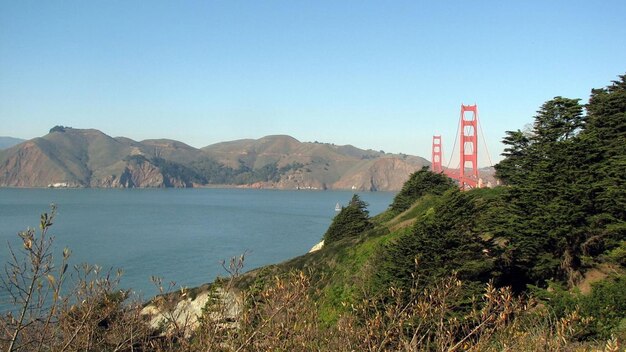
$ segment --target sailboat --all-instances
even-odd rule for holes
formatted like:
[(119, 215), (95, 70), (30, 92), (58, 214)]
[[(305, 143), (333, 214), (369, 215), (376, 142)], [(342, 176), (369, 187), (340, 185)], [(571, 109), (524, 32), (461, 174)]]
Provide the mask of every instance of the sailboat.
[(337, 203), (335, 207), (335, 211), (338, 212), (340, 212), (342, 209), (342, 205), (341, 207), (340, 203)]

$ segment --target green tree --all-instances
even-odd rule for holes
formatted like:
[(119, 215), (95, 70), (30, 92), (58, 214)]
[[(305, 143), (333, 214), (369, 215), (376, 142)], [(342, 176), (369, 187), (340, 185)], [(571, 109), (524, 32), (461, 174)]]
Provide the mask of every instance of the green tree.
[(496, 165), (495, 164), (496, 177), (508, 184), (517, 182), (515, 181), (523, 176), (525, 168), (524, 161), (525, 163), (530, 143), (530, 138), (529, 134), (519, 130), (513, 131), (505, 131), (506, 135), (503, 139), (502, 142), (506, 147), (501, 155), (506, 158)]
[(65, 132), (68, 127), (66, 127), (61, 125), (57, 125), (55, 126), (49, 130), (49, 133), (58, 132)]
[(370, 220), (367, 208), (368, 204), (360, 199), (358, 195), (354, 194), (348, 205), (341, 210), (336, 216), (327, 230), (323, 238), (326, 244), (345, 238), (358, 236), (373, 226)]
[(593, 89), (585, 115), (578, 99), (557, 97), (543, 104), (537, 113), (531, 134), (525, 137), (520, 131), (508, 132), (503, 142), (509, 146), (503, 154), (506, 158), (496, 167), (499, 176), (511, 186), (507, 200), (516, 219), (511, 225), (514, 230), (512, 246), (525, 249), (525, 257), (534, 255), (536, 259), (526, 268), (531, 282), (540, 283), (548, 279), (566, 280), (572, 286), (581, 276), (581, 272), (602, 254), (618, 246), (626, 237), (626, 122), (626, 88), (625, 75), (605, 89)]
[(536, 143), (547, 143), (568, 140), (577, 134), (583, 126), (584, 119), (582, 113), (584, 108), (579, 104), (580, 99), (571, 99), (558, 96), (543, 104), (535, 117), (532, 137)]
[[(492, 235), (487, 238), (478, 226), (489, 227), (493, 233), (493, 226), (486, 226), (483, 222), (487, 220), (488, 208), (493, 207), (497, 201), (484, 199), (486, 192), (496, 193), (492, 190), (462, 192), (457, 189), (451, 189), (442, 196), (442, 201), (417, 222), (412, 230), (401, 235), (394, 240), (387, 243), (377, 252), (373, 261), (376, 268), (373, 280), (373, 290), (383, 292), (388, 287), (401, 288), (408, 293), (417, 280), (421, 289), (455, 272), (470, 286), (479, 290), (480, 285), (471, 283), (486, 282), (493, 277), (495, 258), (490, 251)], [(468, 292), (468, 296), (479, 291)]]
[(437, 194), (439, 195), (456, 186), (453, 180), (442, 174), (437, 174), (429, 171), (428, 167), (423, 167), (422, 169), (412, 174), (407, 182), (403, 186), (401, 191), (395, 196), (392, 204), (391, 205), (391, 210), (395, 215), (408, 209), (421, 197), (426, 194)]
[(617, 247), (621, 242), (626, 240), (626, 75), (621, 75), (617, 81), (613, 81), (610, 86), (600, 89), (593, 89), (588, 103), (586, 107), (588, 113), (584, 130), (580, 135), (580, 163), (583, 167), (581, 171), (581, 181), (586, 187), (586, 211), (591, 215), (589, 221), (589, 235), (583, 246), (586, 255), (590, 255), (607, 251)]

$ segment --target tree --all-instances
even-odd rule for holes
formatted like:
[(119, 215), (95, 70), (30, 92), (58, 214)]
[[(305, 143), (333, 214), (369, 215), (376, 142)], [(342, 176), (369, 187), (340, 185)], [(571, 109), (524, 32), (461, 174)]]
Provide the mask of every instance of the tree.
[(580, 147), (584, 161), (584, 182), (586, 186), (587, 197), (586, 210), (591, 214), (589, 235), (583, 246), (583, 250), (588, 254), (595, 252), (603, 252), (618, 247), (621, 242), (626, 240), (626, 75), (621, 75), (617, 81), (613, 81), (611, 85), (605, 88), (592, 90), (590, 99), (586, 107), (588, 112), (585, 129), (580, 135)]
[(58, 132), (65, 132), (66, 130), (67, 129), (71, 127), (66, 127), (61, 125), (57, 125), (55, 126), (49, 130), (49, 133)]
[(360, 199), (358, 195), (354, 194), (347, 207), (343, 207), (339, 214), (336, 215), (324, 236), (324, 240), (325, 244), (331, 243), (340, 239), (358, 236), (373, 226), (370, 220), (367, 208), (368, 204)]
[(522, 176), (525, 168), (524, 161), (525, 163), (530, 143), (530, 135), (518, 129), (515, 131), (506, 131), (506, 136), (502, 139), (502, 143), (507, 146), (501, 155), (506, 158), (496, 165), (495, 164), (496, 177), (506, 183), (515, 183), (516, 179)]
[[(451, 189), (441, 196), (441, 202), (424, 214), (411, 230), (384, 244), (375, 256), (375, 269), (373, 279), (373, 287), (375, 291), (384, 290), (389, 287), (397, 287), (409, 293), (417, 281), (421, 289), (455, 272), (471, 287), (477, 286), (471, 282), (488, 281), (492, 276), (495, 260), (490, 253), (492, 245), (478, 226), (483, 222), (489, 220), (488, 211), (496, 205), (497, 201), (484, 199), (483, 190), (463, 192), (457, 189)], [(494, 234), (496, 230), (490, 228), (488, 233)], [(485, 192), (497, 192), (492, 189)]]
[(583, 126), (584, 122), (582, 111), (583, 107), (579, 104), (580, 99), (571, 99), (558, 96), (543, 104), (535, 117), (533, 129), (533, 138), (536, 143), (548, 143), (568, 140), (577, 134)]
[(558, 97), (544, 103), (538, 111), (530, 134), (525, 135), (519, 131), (508, 132), (503, 141), (508, 147), (503, 154), (506, 158), (496, 166), (498, 176), (511, 186), (507, 201), (518, 219), (513, 224), (515, 237), (511, 244), (520, 245), (537, 258), (528, 269), (531, 280), (537, 283), (550, 278), (565, 279), (571, 286), (580, 278), (580, 274), (593, 258), (618, 246), (626, 237), (626, 98), (626, 76), (620, 76), (620, 80), (605, 89), (593, 89), (585, 115), (578, 99)]
[(425, 166), (420, 170), (412, 174), (407, 182), (403, 186), (402, 190), (395, 196), (392, 204), (391, 205), (391, 210), (394, 214), (398, 214), (408, 209), (421, 197), (426, 194), (435, 194), (439, 195), (456, 186), (453, 180), (442, 174), (437, 174), (432, 172)]

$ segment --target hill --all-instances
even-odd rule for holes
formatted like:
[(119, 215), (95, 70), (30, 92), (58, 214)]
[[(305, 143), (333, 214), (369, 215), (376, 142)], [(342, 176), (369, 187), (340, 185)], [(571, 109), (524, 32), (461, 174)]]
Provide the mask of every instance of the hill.
[(285, 189), (303, 188), (310, 189), (344, 189), (367, 190), (399, 190), (409, 174), (430, 163), (423, 158), (405, 155), (387, 154), (371, 150), (363, 150), (350, 145), (342, 146), (326, 143), (299, 142), (290, 136), (269, 136), (256, 140), (241, 140), (215, 144), (201, 149), (212, 159), (235, 170), (258, 170), (270, 167), (280, 171), (280, 178), (259, 182), (255, 185), (262, 187), (275, 187)]
[(25, 141), (24, 139), (10, 137), (0, 136), (0, 150), (12, 147), (13, 146), (21, 143)]
[[(144, 144), (123, 138), (115, 139), (95, 129), (76, 129), (57, 126), (47, 135), (27, 141), (21, 144), (0, 152), (0, 187), (46, 187), (50, 186), (67, 187), (147, 187), (188, 186), (192, 184), (176, 176), (166, 175), (155, 162), (155, 147), (149, 143)], [(169, 148), (175, 150), (177, 146)], [(173, 153), (169, 149), (166, 153)]]
[(428, 164), (427, 160), (415, 156), (387, 154), (371, 150), (364, 150), (351, 146), (340, 146), (324, 143), (303, 143), (289, 136), (269, 136), (254, 140), (242, 140), (219, 143), (198, 149), (174, 140), (156, 139), (137, 141), (123, 137), (113, 138), (95, 129), (77, 129), (57, 125), (46, 135), (0, 151), (0, 187), (46, 187), (50, 186), (71, 187), (190, 187), (217, 185), (263, 188), (294, 189), (317, 189), (398, 190), (410, 173)]

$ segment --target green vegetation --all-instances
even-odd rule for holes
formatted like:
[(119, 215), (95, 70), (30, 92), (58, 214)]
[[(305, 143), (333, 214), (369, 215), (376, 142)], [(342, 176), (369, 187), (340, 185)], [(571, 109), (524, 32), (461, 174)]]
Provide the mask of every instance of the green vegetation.
[[(531, 131), (508, 131), (503, 141), (507, 146), (504, 159), (495, 169), (506, 186), (461, 192), (446, 178), (423, 169), (413, 174), (386, 212), (370, 219), (365, 203), (356, 195), (336, 217), (324, 236), (325, 246), (319, 251), (240, 275), (241, 261), (231, 261), (231, 279), (220, 280), (206, 290), (210, 295), (197, 326), (178, 317), (177, 303), (184, 297), (201, 297), (200, 290), (164, 293), (151, 303), (164, 318), (156, 330), (139, 317), (140, 307), (127, 302), (127, 295), (116, 292), (106, 279), (79, 281), (79, 290), (62, 296), (66, 301), (55, 310), (32, 310), (33, 298), (16, 300), (18, 310), (29, 313), (18, 318), (8, 314), (0, 320), (0, 347), (12, 351), (14, 346), (40, 346), (39, 350), (141, 350), (145, 351), (204, 350), (243, 351), (273, 350), (324, 351), (536, 351), (621, 351), (626, 340), (626, 111), (626, 75), (604, 89), (593, 89), (588, 105), (582, 106), (578, 99), (557, 97), (540, 106)], [(23, 235), (27, 264), (18, 263), (19, 256), (13, 256), (14, 276), (31, 280), (4, 281), (16, 292), (38, 293), (37, 289), (61, 290), (60, 276), (37, 264), (50, 259), (42, 243), (52, 218), (43, 216), (41, 241), (31, 231)], [(219, 177), (261, 177), (270, 180), (279, 169), (274, 165), (255, 175), (243, 160), (237, 172), (207, 159), (195, 169), (214, 170)], [(241, 298), (240, 312), (236, 316), (228, 315), (233, 305), (226, 298), (230, 294)], [(175, 166), (164, 166), (178, 172), (188, 172)], [(89, 286), (103, 289), (85, 291)]]
[(292, 170), (296, 170), (300, 169), (305, 165), (295, 162), (282, 167), (278, 167), (277, 163), (269, 163), (258, 169), (253, 169), (249, 167), (241, 160), (239, 160), (239, 167), (236, 169), (226, 166), (210, 158), (204, 158), (190, 164), (189, 168), (202, 178), (204, 184), (237, 184), (235, 185), (249, 184), (257, 182), (276, 182), (280, 180), (281, 176)]
[(352, 237), (359, 235), (371, 228), (372, 225), (369, 219), (369, 213), (366, 209), (368, 204), (360, 199), (358, 195), (354, 194), (347, 207), (343, 207), (333, 220), (331, 224), (323, 237), (325, 244), (331, 243), (340, 239)]
[[(154, 165), (160, 169), (162, 174), (167, 177), (179, 179), (183, 181), (187, 186), (191, 186), (194, 183), (206, 183), (206, 178), (195, 170), (184, 165), (161, 158), (156, 157), (151, 159), (151, 161)], [(172, 186), (167, 184), (166, 184), (165, 187)]]
[[(517, 293), (526, 292), (528, 285), (546, 288), (550, 282), (572, 288), (584, 279), (585, 272), (602, 264), (609, 263), (618, 267), (615, 275), (623, 275), (623, 242), (626, 236), (626, 75), (606, 89), (593, 90), (588, 106), (581, 106), (578, 99), (558, 97), (545, 103), (538, 112), (532, 130), (527, 132), (509, 131), (503, 141), (507, 146), (504, 160), (496, 166), (497, 174), (509, 186), (491, 190), (475, 190), (468, 192), (446, 191), (438, 204), (425, 213), (408, 233), (399, 234), (379, 249), (376, 258), (376, 269), (372, 280), (374, 292), (383, 292), (389, 285), (409, 290), (418, 276), (420, 280), (417, 288), (422, 289), (454, 272), (467, 286), (465, 302), (478, 293), (482, 284), (491, 281), (498, 287), (509, 286)], [(613, 319), (602, 335), (597, 328), (581, 338), (606, 338), (610, 331), (616, 331), (620, 319)], [(601, 312), (593, 308), (580, 313), (601, 322)], [(605, 289), (606, 294), (618, 291)], [(620, 316), (624, 317), (623, 310), (618, 310)]]
[(423, 167), (422, 169), (412, 174), (407, 182), (403, 186), (402, 190), (396, 195), (390, 208), (390, 213), (396, 215), (410, 208), (418, 199), (427, 194), (432, 194), (441, 195), (446, 191), (455, 187), (454, 181), (442, 174), (435, 174), (428, 171), (428, 167)]
[[(557, 97), (545, 103), (538, 111), (532, 131), (508, 131), (504, 141), (507, 146), (504, 160), (496, 167), (498, 174), (506, 183), (505, 187), (460, 192), (452, 188), (450, 181), (424, 170), (415, 173), (405, 185), (388, 211), (374, 218), (376, 227), (345, 245), (340, 242), (325, 247), (335, 265), (323, 272), (351, 272), (349, 276), (335, 276), (336, 281), (328, 284), (328, 303), (349, 298), (356, 303), (361, 295), (347, 294), (343, 287), (363, 286), (351, 292), (365, 291), (365, 296), (386, 297), (389, 286), (404, 291), (403, 299), (410, 300), (412, 290), (424, 290), (453, 274), (463, 281), (464, 289), (455, 309), (462, 311), (471, 310), (472, 297), (478, 296), (486, 283), (491, 282), (497, 287), (511, 287), (516, 294), (527, 293), (529, 285), (545, 291), (549, 284), (572, 288), (584, 281), (586, 272), (601, 265), (611, 265), (613, 272), (607, 280), (623, 277), (625, 250), (626, 152), (626, 88), (625, 75), (605, 89), (594, 89), (588, 106), (580, 106), (579, 100)], [(589, 308), (576, 312), (585, 319), (602, 323), (603, 328), (584, 328), (591, 332), (576, 334), (577, 339), (607, 338), (611, 333), (621, 334), (623, 322), (619, 319), (605, 320), (600, 310)], [(368, 246), (371, 258), (360, 268), (350, 263), (350, 258), (362, 247)], [(392, 229), (391, 233), (382, 237), (376, 233), (382, 228)], [(559, 312), (560, 318), (573, 313), (572, 308)], [(617, 315), (623, 319), (624, 311), (618, 306)], [(552, 300), (546, 299), (543, 303), (550, 307)], [(620, 291), (604, 289), (603, 294)], [(346, 251), (346, 246), (358, 247)], [(342, 311), (335, 305), (334, 311)]]
[(607, 339), (614, 335), (622, 339), (626, 338), (626, 290), (626, 275), (611, 277), (593, 284), (589, 294), (583, 294), (578, 290), (568, 290), (557, 284), (550, 285), (550, 290), (535, 289), (534, 294), (543, 301), (546, 302), (551, 314), (560, 319), (575, 311), (583, 319), (588, 319), (587, 323), (577, 334), (577, 339), (587, 339), (594, 338)]
[[(378, 264), (373, 280), (375, 292), (383, 292), (388, 286), (398, 287), (408, 291), (414, 284), (414, 274), (420, 277), (420, 286), (425, 287), (456, 271), (459, 278), (469, 286), (473, 286), (477, 289), (467, 291), (468, 297), (479, 292), (484, 283), (494, 276), (497, 265), (497, 256), (490, 252), (491, 248), (490, 242), (494, 239), (482, 228), (492, 212), (488, 208), (494, 205), (495, 197), (489, 191), (471, 192), (464, 192), (454, 189), (446, 192), (437, 206), (427, 210), (411, 230), (400, 234), (380, 249), (375, 260)], [(476, 285), (469, 285), (475, 281)]]
[(71, 127), (64, 126), (60, 125), (57, 125), (55, 126), (49, 130), (49, 133), (60, 132), (65, 132), (67, 128), (68, 129), (71, 129)]

